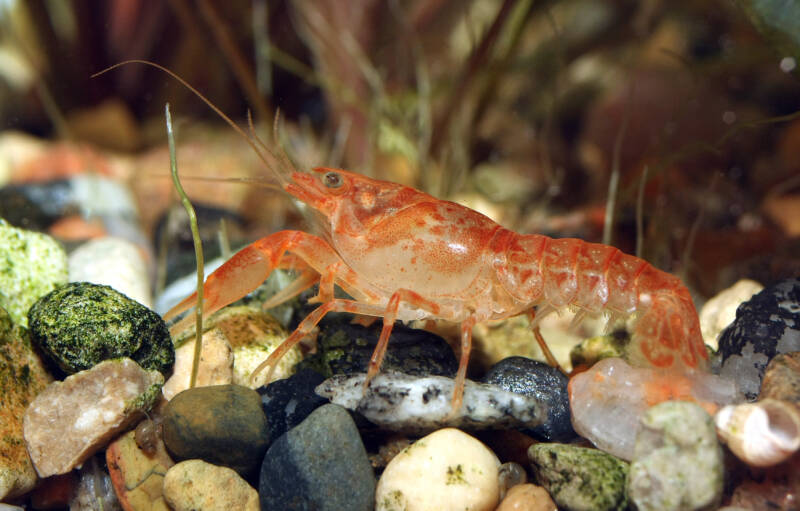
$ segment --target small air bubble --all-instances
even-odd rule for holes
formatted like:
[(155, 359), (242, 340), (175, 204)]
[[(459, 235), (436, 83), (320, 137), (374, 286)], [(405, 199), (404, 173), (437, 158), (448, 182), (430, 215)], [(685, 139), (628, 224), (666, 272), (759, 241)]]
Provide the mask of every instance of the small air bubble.
[(782, 71), (786, 73), (792, 72), (796, 67), (796, 60), (792, 57), (785, 57), (781, 59), (779, 66)]
[(736, 120), (736, 116), (735, 112), (731, 111), (725, 111), (722, 116), (722, 119), (724, 123), (729, 125), (733, 124)]

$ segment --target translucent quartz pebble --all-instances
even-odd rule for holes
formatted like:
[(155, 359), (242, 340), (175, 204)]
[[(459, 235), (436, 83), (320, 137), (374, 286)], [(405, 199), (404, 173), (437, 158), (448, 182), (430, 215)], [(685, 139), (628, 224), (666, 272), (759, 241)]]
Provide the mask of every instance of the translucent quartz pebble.
[(479, 429), (515, 427), (530, 428), (541, 424), (547, 415), (543, 402), (535, 398), (506, 391), (495, 385), (466, 382), (462, 408), (450, 416), (454, 379), (439, 376), (418, 377), (395, 372), (379, 373), (365, 392), (363, 385), (365, 374), (349, 375), (337, 375), (325, 381), (316, 388), (317, 394), (330, 399), (334, 403), (358, 412), (373, 423), (387, 429), (409, 433), (430, 431), (447, 426)]
[(712, 414), (721, 406), (742, 400), (734, 382), (708, 373), (682, 373), (650, 368), (633, 368), (620, 358), (609, 358), (599, 362), (586, 371), (575, 376), (570, 380), (569, 388), (572, 423), (576, 432), (589, 440), (600, 449), (625, 460), (632, 460), (635, 440), (638, 431), (640, 418), (647, 409), (663, 401), (674, 400), (695, 401)]

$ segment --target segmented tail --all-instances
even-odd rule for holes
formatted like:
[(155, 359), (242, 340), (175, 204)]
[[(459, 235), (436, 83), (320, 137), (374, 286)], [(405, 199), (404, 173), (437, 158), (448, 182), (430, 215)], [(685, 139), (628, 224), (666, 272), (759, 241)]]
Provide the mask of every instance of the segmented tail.
[(507, 230), (501, 242), (505, 245), (505, 261), (495, 265), (498, 278), (505, 289), (518, 300), (538, 307), (537, 318), (552, 310), (568, 307), (577, 308), (579, 316), (605, 313), (614, 318), (635, 315), (633, 337), (629, 357), (632, 362), (661, 368), (706, 369), (708, 356), (700, 332), (698, 316), (688, 291), (678, 278), (655, 268), (644, 260), (625, 254), (613, 247), (576, 239), (553, 239), (540, 235), (520, 235)]

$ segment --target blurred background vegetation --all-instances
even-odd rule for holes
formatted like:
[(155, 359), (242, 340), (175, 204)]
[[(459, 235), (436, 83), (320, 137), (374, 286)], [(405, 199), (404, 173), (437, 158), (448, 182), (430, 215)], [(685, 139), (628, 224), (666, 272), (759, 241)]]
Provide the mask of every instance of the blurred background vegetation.
[[(182, 117), (180, 141), (196, 144), (178, 155), (182, 174), (239, 177), (266, 174), (244, 144), (195, 96), (159, 70), (134, 63), (94, 78), (90, 75), (126, 59), (146, 59), (172, 69), (245, 127), (249, 110), (266, 141), (277, 110), (281, 110), (283, 145), (298, 165), (340, 167), (403, 183), (476, 208), (515, 230), (609, 242), (684, 277), (698, 294), (705, 297), (745, 276), (767, 283), (800, 273), (800, 84), (798, 77), (800, 7), (783, 1), (550, 0), (162, 0), (2, 0), (0, 52), (0, 121), (4, 128), (140, 161), (124, 178), (139, 188), (139, 205), (146, 223), (156, 192), (142, 183), (169, 169), (147, 158), (165, 146), (163, 107), (169, 101), (174, 115)], [(276, 213), (262, 189), (240, 195), (234, 212), (266, 233), (297, 220)], [(215, 184), (205, 197), (199, 189), (193, 199), (212, 203), (223, 185)], [(22, 179), (11, 170), (0, 171), (0, 183)]]

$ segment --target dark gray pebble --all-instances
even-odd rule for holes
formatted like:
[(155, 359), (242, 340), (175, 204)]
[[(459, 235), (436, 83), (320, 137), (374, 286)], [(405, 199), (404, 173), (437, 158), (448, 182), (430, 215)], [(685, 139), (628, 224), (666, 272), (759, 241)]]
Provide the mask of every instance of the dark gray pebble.
[(44, 231), (57, 221), (63, 217), (79, 213), (80, 209), (69, 181), (61, 179), (38, 183), (8, 184), (0, 188), (0, 216), (8, 221), (11, 225), (27, 229)]
[(483, 382), (496, 385), (508, 391), (527, 396), (531, 396), (544, 403), (547, 408), (547, 418), (543, 424), (524, 432), (538, 439), (551, 442), (566, 442), (578, 436), (572, 428), (568, 391), (567, 387), (569, 379), (557, 369), (544, 363), (523, 357), (515, 356), (502, 360), (493, 366), (484, 377)]
[(174, 363), (174, 348), (166, 324), (160, 316), (143, 305), (108, 286), (80, 282), (66, 284), (41, 297), (27, 313), (32, 340), (52, 362), (68, 375), (87, 369), (105, 360), (123, 357), (131, 358), (145, 369), (169, 373)]
[(720, 334), (719, 349), (722, 360), (721, 375), (735, 380), (748, 399), (753, 400), (757, 397), (766, 366), (776, 354), (800, 351), (800, 279), (788, 279), (766, 288), (738, 307), (735, 321)]
[(313, 370), (306, 369), (299, 371), (290, 377), (285, 379), (277, 380), (257, 390), (261, 397), (262, 407), (266, 416), (271, 438), (277, 438), (290, 429), (298, 425), (312, 412), (329, 401), (315, 393), (315, 388), (324, 381), (324, 377)]
[(269, 443), (269, 434), (259, 395), (254, 390), (238, 385), (220, 385), (188, 389), (175, 396), (165, 408), (163, 424), (163, 440), (170, 454), (179, 460), (192, 459), (201, 459), (210, 463), (227, 466), (246, 476), (257, 468)]
[(374, 504), (375, 478), (364, 447), (355, 424), (346, 410), (340, 406), (329, 404), (316, 409), (302, 423), (279, 438), (269, 448), (262, 464), (259, 483), (259, 494), (262, 510), (352, 511), (372, 510)]

